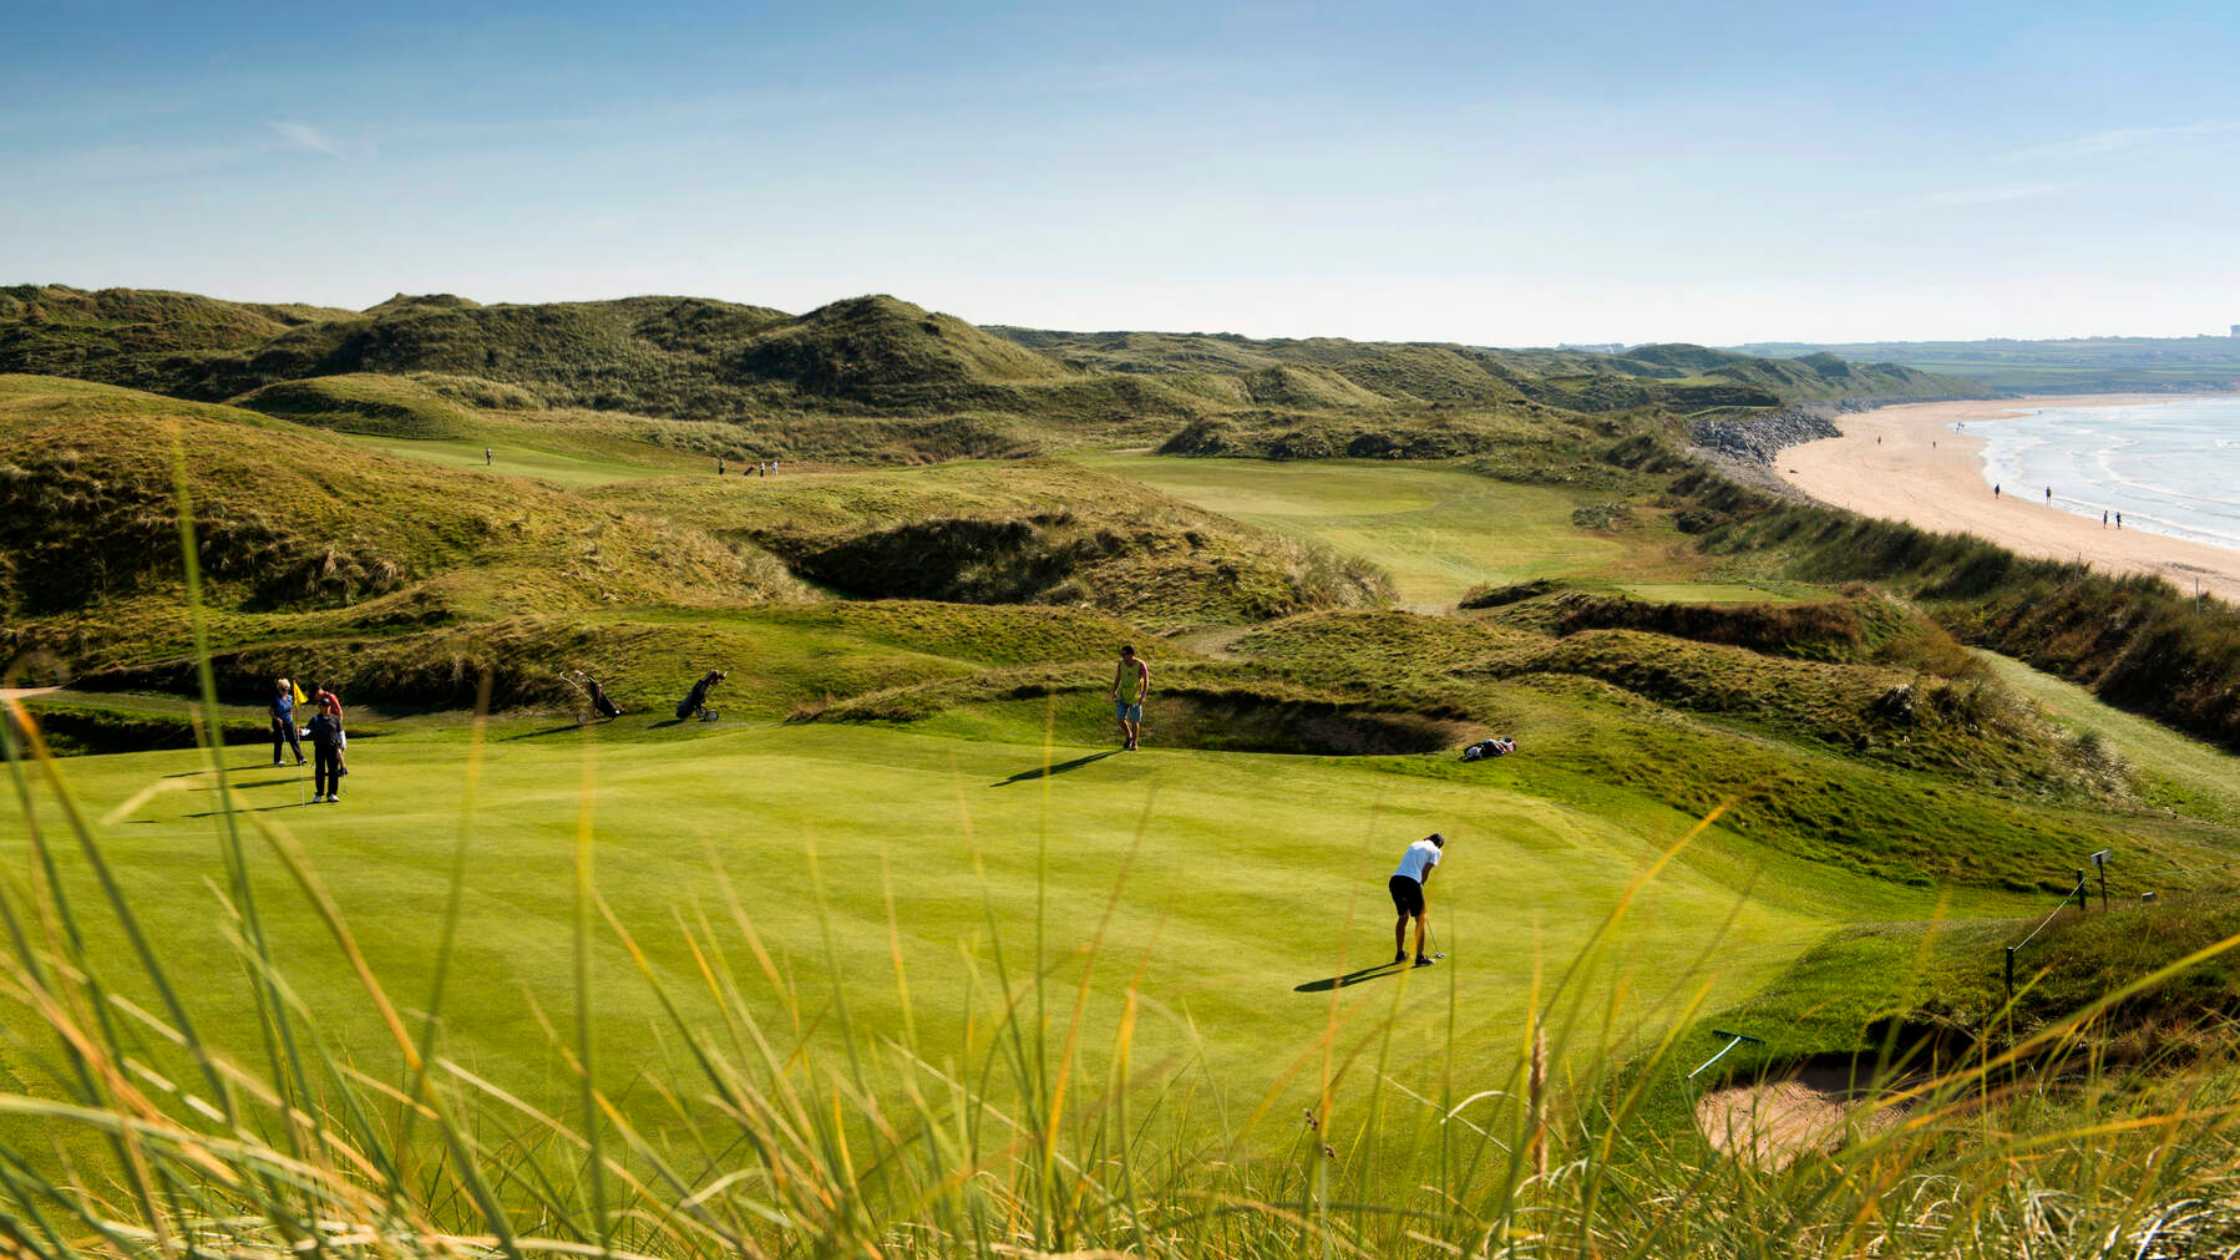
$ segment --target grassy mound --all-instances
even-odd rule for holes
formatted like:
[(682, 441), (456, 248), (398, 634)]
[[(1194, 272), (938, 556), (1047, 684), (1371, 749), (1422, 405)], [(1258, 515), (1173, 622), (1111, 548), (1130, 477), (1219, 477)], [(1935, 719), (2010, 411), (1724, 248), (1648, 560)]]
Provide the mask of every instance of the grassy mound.
[(692, 522), (720, 537), (745, 539), (784, 558), (799, 575), (853, 597), (1090, 605), (1153, 627), (1261, 620), (1310, 608), (1372, 604), (1388, 598), (1388, 580), (1369, 566), (1190, 507), (1135, 484), (1070, 463), (960, 464), (918, 470), (842, 475), (803, 475), (728, 484), (714, 480), (615, 487), (601, 495), (609, 502)]
[[(744, 541), (723, 542), (676, 524), (601, 507), (535, 484), (443, 471), (419, 462), (393, 459), (255, 413), (158, 399), (104, 387), (10, 378), (0, 382), (0, 605), (14, 652), (43, 647), (73, 660), (101, 656), (108, 647), (175, 642), (182, 623), (174, 453), (185, 463), (208, 602), (221, 611), (280, 613), (349, 608), (351, 617), (425, 624), (505, 607), (514, 612), (660, 603), (689, 607), (740, 606), (794, 593), (799, 587), (776, 560)], [(298, 632), (340, 624), (330, 615), (297, 623)]]
[(2074, 563), (2026, 559), (1972, 536), (1937, 533), (1815, 506), (1778, 502), (1704, 474), (1680, 481), (1690, 505), (1680, 512), (1685, 527), (1700, 533), (1707, 551), (1742, 558), (1771, 558), (1792, 574), (1819, 580), (1872, 580), (1913, 597), (1964, 642), (1989, 647), (2085, 686), (2107, 699), (2229, 748), (2240, 748), (2240, 610), (2219, 600), (2194, 598), (2156, 577), (2106, 575)]
[(1630, 629), (1800, 659), (1901, 665), (1950, 678), (1974, 677), (1975, 661), (1943, 628), (1916, 609), (1869, 590), (1855, 590), (1838, 599), (1781, 603), (1737, 603), (1703, 604), (1644, 600), (1574, 591), (1555, 595), (1538, 608), (1513, 610), (1504, 619), (1513, 625), (1528, 617), (1560, 636), (1601, 629)]
[[(1476, 725), (1454, 717), (1349, 701), (1222, 666), (1163, 659), (1154, 693), (1144, 705), (1144, 737), (1160, 748), (1321, 756), (1387, 756), (1437, 753), (1455, 748), (1480, 732)], [(1060, 671), (1045, 667), (988, 671), (965, 680), (907, 686), (861, 695), (831, 707), (799, 712), (798, 719), (831, 722), (921, 724), (931, 733), (986, 739), (1041, 729), (1063, 744), (1097, 746), (1111, 743), (1117, 729), (1099, 676), (1101, 659)]]
[(121, 289), (86, 291), (60, 285), (0, 287), (0, 372), (77, 378), (210, 399), (225, 397), (256, 382), (247, 355), (293, 329), (349, 316), (348, 312), (304, 306), (240, 303), (169, 291)]
[(1497, 608), (1548, 595), (1562, 589), (1562, 584), (1553, 579), (1542, 578), (1523, 582), (1499, 584), (1480, 584), (1472, 587), (1463, 594), (1457, 605), (1459, 610), (1470, 611)]
[[(353, 374), (274, 383), (232, 400), (234, 406), (311, 426), (358, 434), (415, 439), (465, 439), (478, 431), (474, 413), (432, 386), (406, 378), (368, 374)], [(472, 386), (452, 385), (454, 391), (474, 394)], [(488, 390), (483, 397), (505, 397)]]
[[(501, 616), (429, 626), (295, 625), (265, 641), (220, 650), (211, 660), (223, 696), (253, 705), (279, 675), (330, 682), (355, 699), (417, 709), (471, 709), (487, 676), (492, 706), (574, 712), (582, 700), (562, 672), (589, 672), (624, 707), (662, 717), (695, 679), (712, 668), (733, 673), (719, 706), (736, 716), (766, 721), (832, 704), (836, 698), (970, 676), (982, 668), (1059, 661), (1092, 662), (1075, 673), (1093, 677), (1118, 644), (1142, 636), (1123, 623), (1086, 611), (1041, 608), (979, 608), (900, 602), (789, 604), (686, 616), (654, 609), (598, 615)], [(99, 690), (193, 692), (191, 655), (112, 666), (79, 679), (80, 687)]]
[[(2152, 902), (2138, 899), (2154, 885), (2120, 856), (2110, 869), (2111, 905), (2103, 909), (2096, 882), (2088, 880), (2089, 906), (2058, 909), (2051, 899), (2037, 916), (1876, 926), (1843, 931), (1804, 954), (1763, 993), (1721, 1014), (1712, 1022), (1763, 1037), (1768, 1044), (1738, 1052), (1732, 1075), (1747, 1076), (1797, 1057), (1825, 1054), (1917, 1054), (1920, 1042), (1933, 1040), (1942, 1056), (1995, 1053), (2092, 1009), (2098, 1013), (2076, 1033), (2095, 1058), (2116, 1062), (2185, 1059), (2202, 1050), (2225, 1048), (2224, 1032), (2240, 1012), (2240, 974), (2225, 955), (2145, 984), (2173, 963), (2240, 935), (2240, 901), (2228, 891), (2160, 892)], [(2004, 949), (2028, 938), (2016, 961), (2016, 995), (2010, 1007), (2004, 985)], [(2048, 912), (2052, 917), (2035, 937), (2029, 936)]]
[(702, 604), (713, 591), (734, 602), (766, 598), (785, 589), (786, 579), (750, 547), (729, 546), (617, 511), (591, 509), (557, 492), (452, 474), (342, 446), (316, 436), (247, 425), (213, 413), (184, 413), (152, 426), (138, 416), (69, 417), (42, 424), (16, 413), (0, 446), (0, 606), (22, 614), (52, 613), (175, 586), (179, 580), (173, 442), (183, 454), (197, 515), (201, 564), (220, 605), (259, 608), (344, 605), (456, 569), (516, 563), (551, 574), (547, 591), (579, 590), (584, 603), (659, 596)]

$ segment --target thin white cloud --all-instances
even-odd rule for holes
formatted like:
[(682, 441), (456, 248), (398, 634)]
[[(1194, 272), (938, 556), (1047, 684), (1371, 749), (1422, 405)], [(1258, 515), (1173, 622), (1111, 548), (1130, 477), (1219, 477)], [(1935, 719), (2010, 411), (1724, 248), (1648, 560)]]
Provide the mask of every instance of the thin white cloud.
[(2240, 135), (2240, 120), (2205, 120), (2191, 123), (2164, 126), (2103, 129), (2016, 150), (2008, 155), (2010, 160), (2061, 160), (2091, 157), (2154, 146)]
[(291, 148), (338, 158), (347, 156), (344, 144), (320, 129), (309, 124), (293, 121), (275, 121), (268, 124), (273, 132)]
[(1904, 201), (1903, 205), (1920, 208), (1970, 207), (2041, 199), (2065, 192), (2072, 186), (2064, 183), (2023, 183), (1947, 190), (1923, 195)]

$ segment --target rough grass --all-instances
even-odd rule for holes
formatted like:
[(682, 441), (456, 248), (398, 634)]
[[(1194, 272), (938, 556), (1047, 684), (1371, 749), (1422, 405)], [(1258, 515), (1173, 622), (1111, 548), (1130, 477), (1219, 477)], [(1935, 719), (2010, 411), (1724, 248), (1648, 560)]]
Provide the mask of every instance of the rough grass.
[(1373, 604), (1389, 599), (1389, 580), (1374, 567), (1330, 548), (1259, 530), (1195, 508), (1115, 477), (1060, 462), (998, 465), (960, 464), (903, 472), (790, 476), (733, 485), (716, 480), (617, 487), (603, 496), (609, 503), (689, 521), (720, 537), (739, 538), (785, 558), (802, 577), (848, 596), (1091, 606), (1151, 627), (1256, 621), (1313, 608)]
[(232, 405), (308, 425), (345, 432), (390, 438), (466, 440), (479, 429), (475, 412), (436, 389), (413, 380), (369, 374), (352, 374), (270, 384), (232, 400)]
[(249, 608), (342, 605), (402, 591), (418, 582), (465, 570), (525, 569), (542, 575), (545, 591), (580, 605), (660, 599), (687, 604), (751, 602), (791, 591), (791, 579), (764, 553), (617, 511), (597, 509), (541, 486), (448, 473), (374, 454), (240, 412), (175, 404), (171, 415), (151, 414), (141, 398), (113, 411), (68, 390), (50, 401), (39, 381), (0, 383), (7, 405), (0, 426), (0, 605), (20, 617), (81, 609), (92, 603), (176, 590), (174, 457), (184, 459), (200, 518), (203, 569), (219, 604)]
[(1714, 480), (1698, 479), (1685, 484), (1694, 505), (1680, 511), (1685, 524), (1701, 529), (1707, 549), (1736, 556), (1771, 555), (1792, 574), (1817, 580), (1872, 580), (1913, 596), (1965, 643), (1988, 647), (2090, 688), (2096, 695), (2227, 747), (2240, 746), (2240, 610), (2220, 601), (2188, 597), (2157, 577), (2104, 575), (2074, 564), (2022, 558), (1969, 535), (1940, 534), (1815, 506), (1780, 504)]

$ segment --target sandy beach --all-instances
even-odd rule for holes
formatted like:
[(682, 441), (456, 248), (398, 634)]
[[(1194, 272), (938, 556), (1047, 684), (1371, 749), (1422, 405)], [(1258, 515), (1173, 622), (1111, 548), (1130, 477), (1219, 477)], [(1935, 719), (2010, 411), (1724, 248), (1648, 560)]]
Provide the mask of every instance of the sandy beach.
[(2135, 529), (2122, 530), (2043, 503), (2044, 486), (2008, 487), (1997, 498), (1982, 476), (1982, 438), (1952, 431), (1957, 421), (1973, 430), (2046, 407), (2171, 401), (2170, 395), (2089, 395), (1900, 405), (1838, 419), (1843, 435), (1782, 450), (1774, 468), (1784, 481), (1820, 501), (1870, 515), (1909, 522), (1923, 528), (1974, 534), (2025, 555), (2082, 561), (2106, 572), (2154, 572), (2184, 591), (2199, 589), (2240, 604), (2240, 552)]

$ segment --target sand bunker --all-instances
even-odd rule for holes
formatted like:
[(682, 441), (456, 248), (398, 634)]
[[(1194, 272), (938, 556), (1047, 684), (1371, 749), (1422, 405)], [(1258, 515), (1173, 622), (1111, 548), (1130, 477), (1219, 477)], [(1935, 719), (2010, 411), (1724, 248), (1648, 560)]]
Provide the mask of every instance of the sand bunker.
[(1786, 1168), (1807, 1155), (1831, 1153), (1850, 1141), (1884, 1132), (1902, 1120), (1903, 1106), (1874, 1106), (1869, 1096), (1856, 1088), (1848, 1070), (1808, 1068), (1792, 1077), (1760, 1083), (1731, 1085), (1706, 1094), (1695, 1107), (1695, 1122), (1711, 1145), (1722, 1153), (1771, 1171)]

